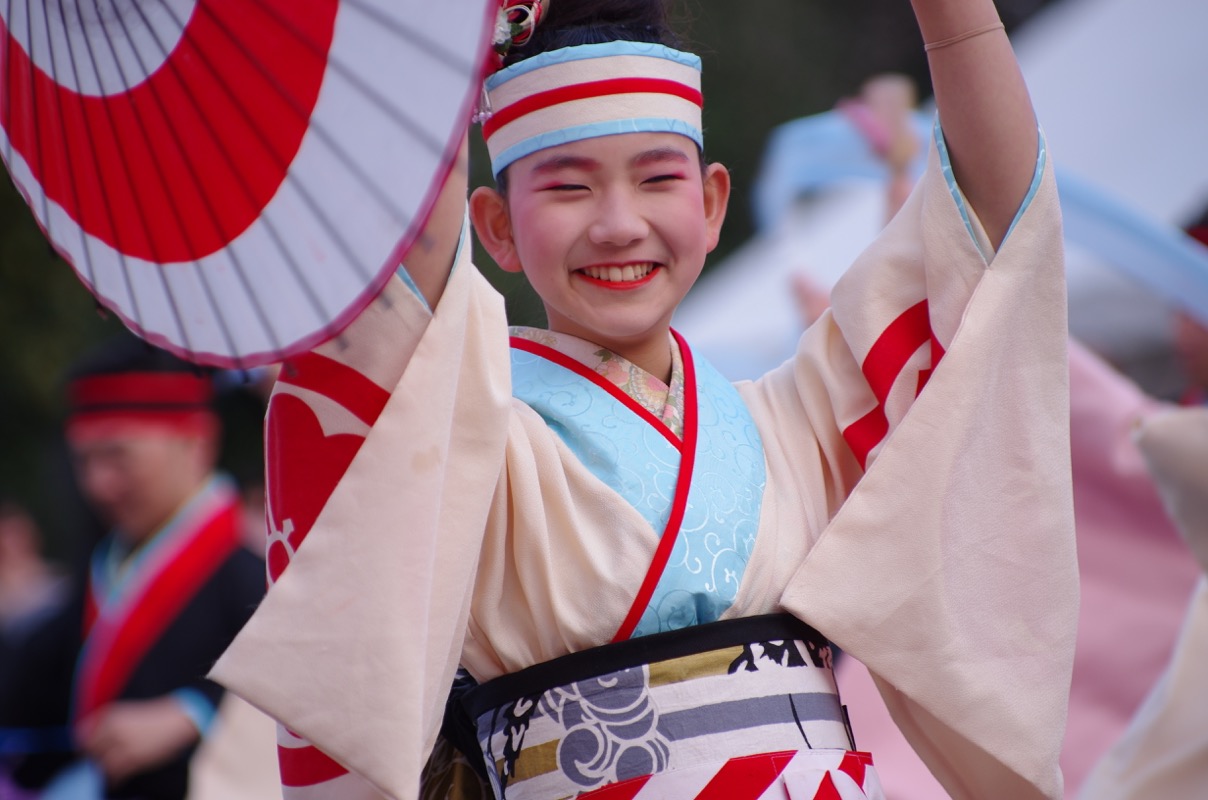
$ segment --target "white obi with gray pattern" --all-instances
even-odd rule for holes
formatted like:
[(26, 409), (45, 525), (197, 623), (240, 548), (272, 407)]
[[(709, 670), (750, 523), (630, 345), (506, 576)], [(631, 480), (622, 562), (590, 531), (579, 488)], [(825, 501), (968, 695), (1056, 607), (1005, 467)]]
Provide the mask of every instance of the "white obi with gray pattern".
[(854, 748), (833, 677), (830, 644), (809, 626), (785, 614), (720, 622), (621, 642), (566, 656), (484, 684), (467, 694), (462, 704), (476, 728), (487, 771), (498, 799), (531, 800), (577, 796), (619, 782), (679, 770), (689, 770), (739, 756), (821, 749), (845, 752)]

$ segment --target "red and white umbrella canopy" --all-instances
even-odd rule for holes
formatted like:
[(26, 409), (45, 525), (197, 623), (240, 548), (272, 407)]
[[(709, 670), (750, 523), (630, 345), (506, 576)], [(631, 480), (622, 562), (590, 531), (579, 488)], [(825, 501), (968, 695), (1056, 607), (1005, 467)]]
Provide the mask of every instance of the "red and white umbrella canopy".
[(49, 239), (98, 298), (140, 336), (194, 361), (222, 366), (250, 366), (275, 361), (331, 337), (373, 298), (418, 233), (470, 120), (499, 0), (9, 0), (0, 6), (0, 154)]

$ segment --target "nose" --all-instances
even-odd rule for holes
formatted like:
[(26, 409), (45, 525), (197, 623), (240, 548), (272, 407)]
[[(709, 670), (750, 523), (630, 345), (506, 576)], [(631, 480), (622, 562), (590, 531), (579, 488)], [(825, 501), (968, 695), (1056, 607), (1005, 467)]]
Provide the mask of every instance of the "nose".
[(636, 199), (625, 191), (613, 191), (604, 195), (599, 202), (595, 219), (589, 227), (588, 235), (592, 243), (617, 247), (629, 245), (646, 237), (650, 231), (649, 225)]

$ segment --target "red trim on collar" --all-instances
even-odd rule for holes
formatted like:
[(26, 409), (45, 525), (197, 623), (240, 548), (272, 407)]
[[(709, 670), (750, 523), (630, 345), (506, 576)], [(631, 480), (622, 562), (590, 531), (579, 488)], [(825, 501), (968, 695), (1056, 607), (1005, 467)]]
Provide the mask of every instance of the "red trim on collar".
[(681, 350), (684, 370), (684, 435), (675, 494), (669, 518), (644, 580), (624, 621), (613, 638), (614, 642), (629, 639), (636, 628), (664, 572), (671, 553), (680, 533), (692, 483), (698, 436), (698, 396), (694, 362), (687, 344), (677, 332), (671, 331)]
[(627, 394), (619, 387), (579, 361), (551, 347), (522, 337), (512, 336), (510, 340), (511, 347), (536, 355), (574, 372), (608, 393), (652, 426), (660, 433), (678, 450), (682, 449), (683, 443), (665, 423)]

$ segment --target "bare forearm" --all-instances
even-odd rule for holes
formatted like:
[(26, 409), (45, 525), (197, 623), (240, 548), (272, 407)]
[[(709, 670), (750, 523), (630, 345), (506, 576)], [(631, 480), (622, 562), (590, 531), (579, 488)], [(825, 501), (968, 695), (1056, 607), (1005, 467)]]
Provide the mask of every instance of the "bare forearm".
[(1037, 144), (1036, 122), (1028, 92), (1009, 40), (1000, 28), (964, 38), (960, 36), (987, 28), (1000, 20), (992, 0), (911, 0), (925, 43), (940, 43), (959, 38), (960, 40), (927, 50), (936, 101), (955, 176), (971, 206), (980, 217), (993, 244), (998, 247), (1025, 196), (1033, 176)]
[(460, 153), (440, 191), (429, 219), (415, 242), (401, 260), (430, 307), (435, 308), (444, 290), (458, 245), (463, 224), (468, 186), (468, 146), (464, 141)]

